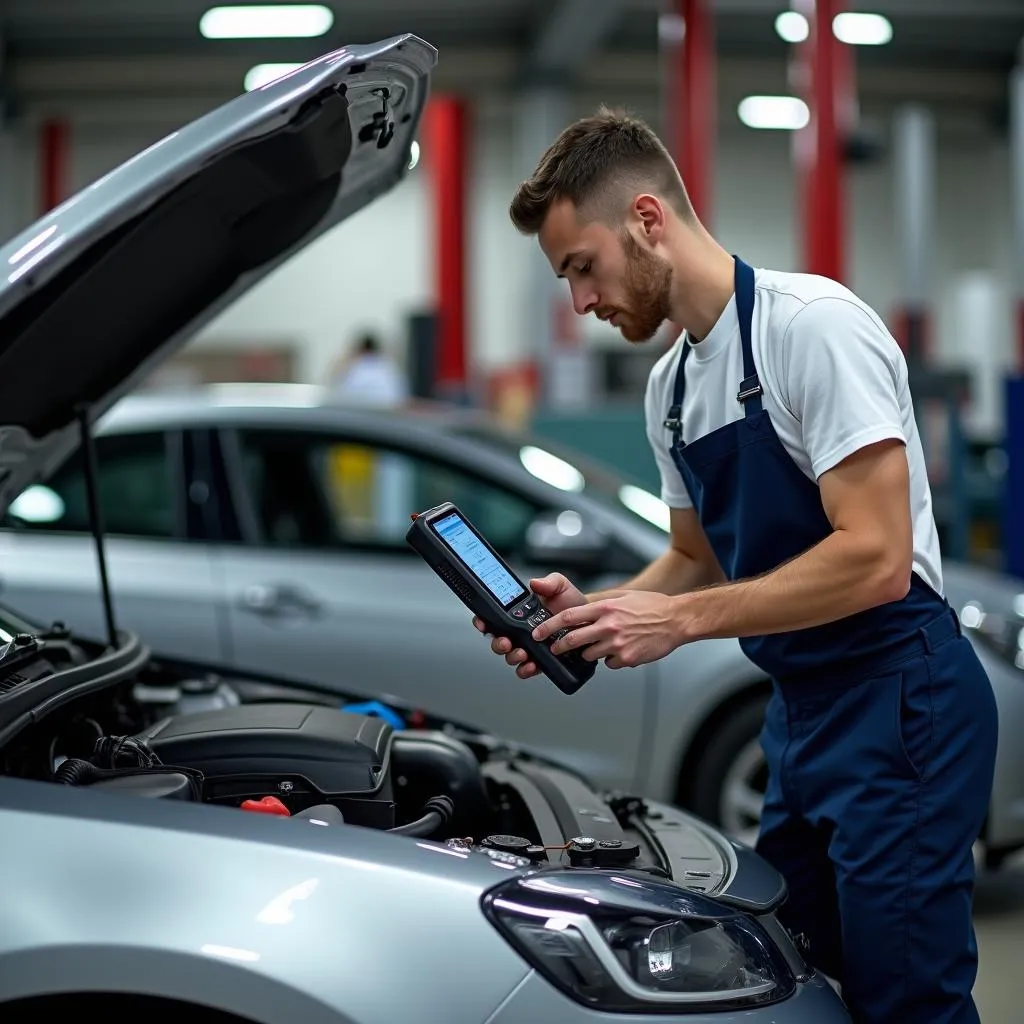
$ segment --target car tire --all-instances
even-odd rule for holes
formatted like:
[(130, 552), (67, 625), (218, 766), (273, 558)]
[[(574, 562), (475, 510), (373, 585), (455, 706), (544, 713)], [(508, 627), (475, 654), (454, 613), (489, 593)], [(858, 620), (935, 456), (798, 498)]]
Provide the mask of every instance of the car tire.
[(758, 695), (736, 706), (713, 726), (713, 730), (706, 738), (686, 783), (690, 798), (688, 802), (695, 814), (720, 828), (733, 838), (752, 845), (759, 829), (761, 801), (767, 776), (767, 768), (759, 740), (768, 696)]

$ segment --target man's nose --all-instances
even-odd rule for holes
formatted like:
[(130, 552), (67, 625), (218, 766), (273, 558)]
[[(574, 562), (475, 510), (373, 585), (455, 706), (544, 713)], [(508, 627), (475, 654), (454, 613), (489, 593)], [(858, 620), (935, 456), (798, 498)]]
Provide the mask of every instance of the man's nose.
[(572, 294), (574, 309), (577, 314), (582, 316), (592, 311), (598, 304), (598, 296), (590, 289), (585, 290), (577, 288), (572, 288)]

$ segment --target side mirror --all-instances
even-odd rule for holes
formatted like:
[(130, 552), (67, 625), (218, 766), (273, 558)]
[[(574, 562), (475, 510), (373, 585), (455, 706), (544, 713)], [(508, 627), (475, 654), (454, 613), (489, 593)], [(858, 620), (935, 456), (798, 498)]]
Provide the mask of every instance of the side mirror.
[(530, 562), (547, 566), (583, 569), (592, 571), (601, 569), (611, 549), (611, 539), (607, 532), (584, 519), (580, 514), (573, 510), (542, 512), (528, 527), (525, 540), (525, 555)]

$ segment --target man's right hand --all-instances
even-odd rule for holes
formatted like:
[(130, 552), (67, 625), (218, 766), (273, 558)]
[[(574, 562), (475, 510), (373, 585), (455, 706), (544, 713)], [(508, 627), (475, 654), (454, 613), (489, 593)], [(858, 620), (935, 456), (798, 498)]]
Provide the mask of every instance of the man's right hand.
[[(587, 597), (563, 575), (558, 573), (553, 573), (545, 577), (530, 580), (529, 584), (531, 589), (541, 600), (546, 608), (553, 614), (557, 614), (569, 608), (587, 604)], [(503, 656), (508, 664), (515, 667), (517, 676), (522, 679), (528, 679), (538, 674), (539, 670), (536, 664), (530, 660), (526, 651), (520, 648), (513, 649), (510, 640), (504, 637), (492, 637), (491, 648), (494, 653)], [(474, 617), (474, 625), (481, 633), (488, 634), (488, 629), (481, 619)]]

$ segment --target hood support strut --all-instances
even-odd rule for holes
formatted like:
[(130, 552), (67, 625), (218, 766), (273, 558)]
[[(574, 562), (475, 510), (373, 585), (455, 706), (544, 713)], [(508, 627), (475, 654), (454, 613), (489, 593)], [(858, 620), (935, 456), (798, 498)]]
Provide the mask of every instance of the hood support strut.
[(83, 404), (76, 408), (84, 457), (85, 480), (90, 526), (94, 540), (100, 578), (101, 589), (109, 646), (116, 651), (118, 644), (112, 597), (108, 575), (104, 539), (104, 529), (98, 491), (98, 465), (94, 440), (88, 417), (88, 406)]

